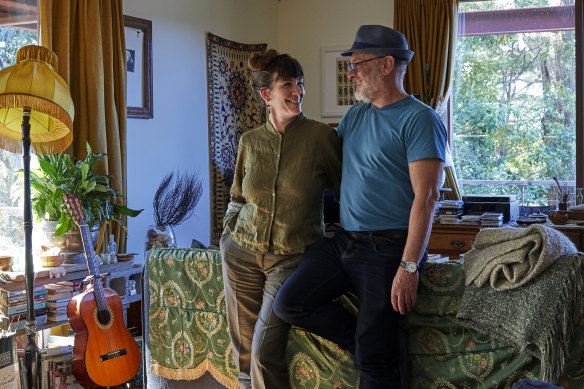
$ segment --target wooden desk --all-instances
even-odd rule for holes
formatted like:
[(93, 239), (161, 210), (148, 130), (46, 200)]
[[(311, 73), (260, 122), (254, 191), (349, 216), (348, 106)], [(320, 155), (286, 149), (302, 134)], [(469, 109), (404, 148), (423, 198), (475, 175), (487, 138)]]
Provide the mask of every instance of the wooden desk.
[[(458, 259), (459, 255), (471, 250), (477, 234), (483, 226), (433, 224), (432, 230), (428, 245), (428, 253), (436, 253), (448, 256), (452, 259)], [(555, 225), (549, 224), (549, 226), (561, 231), (573, 241), (579, 251), (584, 251), (584, 226), (571, 224), (563, 225)]]

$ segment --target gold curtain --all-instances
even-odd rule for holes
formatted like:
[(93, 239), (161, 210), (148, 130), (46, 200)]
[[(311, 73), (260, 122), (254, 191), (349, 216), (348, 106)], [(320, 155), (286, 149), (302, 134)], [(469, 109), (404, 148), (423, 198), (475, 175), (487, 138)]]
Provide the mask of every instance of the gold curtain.
[[(69, 150), (74, 157), (83, 158), (87, 155), (85, 145), (88, 141), (94, 152), (106, 153), (109, 157), (104, 159), (96, 169), (99, 173), (113, 175), (112, 185), (122, 194), (127, 195), (126, 154), (126, 68), (124, 26), (122, 0), (39, 0), (40, 28), (40, 44), (54, 51), (58, 57), (58, 72), (65, 80), (70, 88), (75, 108), (74, 133), (73, 142)], [(121, 227), (115, 222), (111, 227), (120, 252), (126, 252), (126, 235)]]
[[(452, 88), (458, 18), (458, 0), (394, 0), (394, 28), (405, 35), (410, 49), (415, 53), (408, 67), (404, 82), (406, 91), (411, 94), (419, 95), (421, 100), (436, 110), (440, 117), (444, 114)], [(460, 191), (453, 166), (446, 166), (444, 187), (453, 189), (444, 195), (445, 199), (461, 199)]]

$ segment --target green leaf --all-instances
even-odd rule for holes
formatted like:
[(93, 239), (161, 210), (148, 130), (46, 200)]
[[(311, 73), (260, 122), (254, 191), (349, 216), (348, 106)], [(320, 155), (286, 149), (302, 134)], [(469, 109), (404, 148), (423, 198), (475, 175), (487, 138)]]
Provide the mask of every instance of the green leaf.
[(134, 210), (122, 205), (117, 204), (113, 204), (113, 206), (116, 212), (122, 215), (128, 216), (131, 217), (135, 217), (139, 215), (143, 210), (143, 209), (138, 210)]
[(81, 166), (82, 180), (86, 180), (88, 175), (89, 171), (90, 170), (88, 165), (84, 163), (81, 163)]
[(38, 158), (38, 161), (40, 169), (45, 173), (43, 174), (49, 176), (53, 176), (53, 177), (57, 175), (57, 171), (55, 167), (52, 165), (50, 161), (40, 158)]
[(55, 232), (55, 236), (57, 237), (62, 235), (67, 232), (70, 231), (72, 222), (71, 221), (65, 213), (62, 213), (60, 218), (59, 219), (57, 224), (57, 228)]

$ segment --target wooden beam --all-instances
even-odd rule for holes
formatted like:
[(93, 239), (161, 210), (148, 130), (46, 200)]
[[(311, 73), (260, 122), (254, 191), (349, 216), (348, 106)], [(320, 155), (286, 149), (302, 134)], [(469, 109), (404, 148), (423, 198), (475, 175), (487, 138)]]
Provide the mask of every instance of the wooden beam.
[(35, 24), (35, 26), (39, 17), (35, 14), (18, 15), (0, 14), (0, 26), (17, 26)]
[(523, 8), (508, 10), (499, 10), (468, 12), (459, 14), (459, 21), (458, 36), (469, 36), (533, 32), (567, 30), (574, 30), (575, 26), (575, 13), (574, 6), (567, 6), (540, 7), (532, 8)]
[(583, 0), (576, 0), (575, 7), (575, 21), (576, 61), (576, 94), (575, 98), (576, 112), (576, 155), (580, 157), (576, 159), (576, 187), (584, 187), (584, 158), (581, 157), (584, 155), (584, 109), (582, 109), (584, 102), (584, 9)]
[(38, 9), (37, 0), (0, 0), (0, 8), (6, 8), (10, 10), (32, 11), (36, 13), (37, 9)]

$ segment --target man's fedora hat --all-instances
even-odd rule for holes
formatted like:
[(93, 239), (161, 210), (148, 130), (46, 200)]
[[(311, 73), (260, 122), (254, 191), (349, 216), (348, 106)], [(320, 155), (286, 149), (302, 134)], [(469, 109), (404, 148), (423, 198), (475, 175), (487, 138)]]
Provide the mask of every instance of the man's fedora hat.
[(351, 56), (353, 52), (365, 52), (380, 55), (394, 56), (394, 57), (405, 60), (409, 62), (415, 52), (408, 50), (408, 45), (405, 36), (398, 31), (381, 25), (362, 25), (357, 31), (354, 42), (351, 48), (341, 53), (342, 56)]

